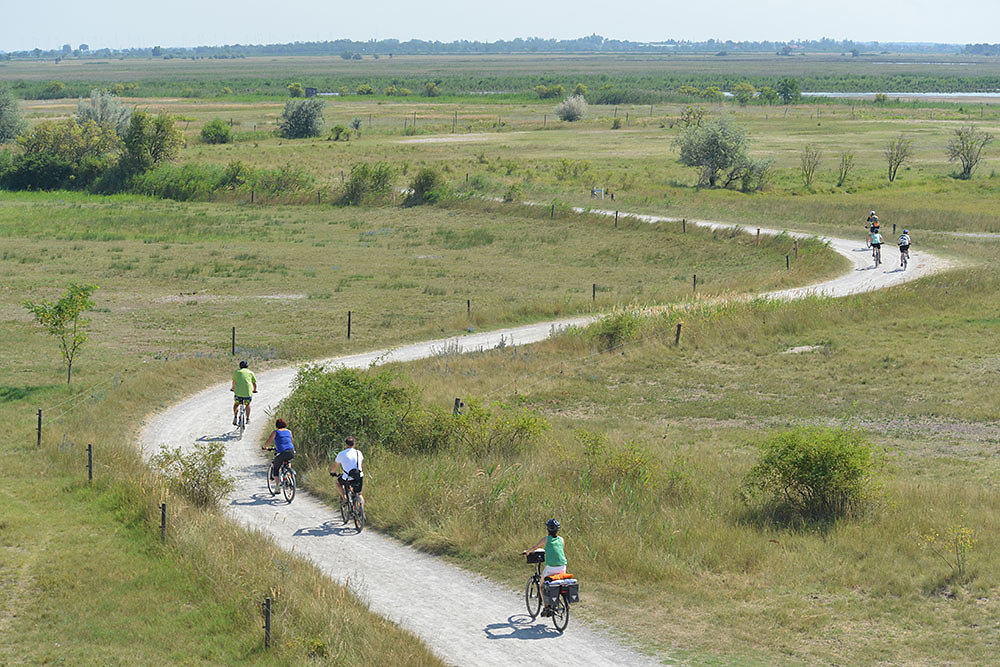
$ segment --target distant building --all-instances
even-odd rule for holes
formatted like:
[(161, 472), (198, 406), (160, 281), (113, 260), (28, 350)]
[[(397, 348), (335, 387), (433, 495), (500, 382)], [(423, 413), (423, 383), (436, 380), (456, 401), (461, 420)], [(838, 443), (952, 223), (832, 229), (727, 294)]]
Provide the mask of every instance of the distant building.
[(318, 89), (314, 87), (305, 87), (305, 97), (313, 97), (318, 95)]

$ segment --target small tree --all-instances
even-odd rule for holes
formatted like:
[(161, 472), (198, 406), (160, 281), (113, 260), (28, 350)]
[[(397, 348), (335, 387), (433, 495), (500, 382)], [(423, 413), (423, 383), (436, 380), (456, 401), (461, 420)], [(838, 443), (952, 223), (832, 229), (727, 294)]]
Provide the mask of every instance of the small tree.
[(89, 100), (81, 99), (78, 103), (78, 107), (76, 116), (78, 123), (82, 124), (88, 120), (92, 120), (99, 125), (103, 124), (111, 127), (117, 132), (119, 136), (123, 136), (128, 127), (133, 112), (133, 108), (121, 102), (120, 98), (110, 92), (99, 89), (92, 89)]
[(417, 205), (438, 202), (444, 194), (445, 183), (440, 173), (432, 167), (426, 166), (419, 170), (410, 184), (411, 193), (406, 200), (406, 205)]
[(855, 154), (852, 152), (842, 152), (840, 155), (840, 162), (838, 170), (837, 188), (843, 187), (849, 176), (854, 166)]
[(436, 97), (441, 95), (441, 91), (439, 86), (440, 82), (438, 81), (427, 81), (424, 86), (424, 96), (431, 97)]
[(694, 126), (686, 129), (677, 140), (680, 150), (680, 162), (686, 166), (701, 168), (700, 183), (715, 187), (720, 172), (732, 169), (746, 161), (747, 141), (744, 130), (725, 117), (709, 120), (701, 127)]
[(555, 113), (557, 117), (564, 121), (573, 122), (581, 119), (585, 115), (587, 107), (587, 101), (581, 96), (573, 96), (568, 98), (555, 107)]
[(350, 123), (352, 128), (356, 132), (360, 134), (360, 130), (362, 123), (362, 118), (355, 116)]
[(32, 313), (36, 322), (45, 328), (47, 332), (58, 339), (62, 356), (67, 366), (67, 385), (71, 382), (72, 366), (79, 349), (88, 339), (87, 327), (89, 320), (82, 318), (82, 314), (93, 307), (94, 303), (90, 295), (99, 287), (95, 285), (84, 285), (70, 284), (63, 296), (55, 303), (44, 301), (37, 303), (28, 300), (23, 303), (24, 307)]
[(588, 91), (587, 86), (582, 83), (577, 83), (571, 95), (585, 97)]
[(680, 124), (684, 127), (696, 126), (700, 127), (707, 114), (707, 110), (705, 107), (688, 105), (682, 111), (680, 118)]
[(26, 129), (27, 125), (23, 118), (20, 108), (10, 89), (5, 86), (0, 86), (0, 143), (10, 142), (14, 139)]
[(754, 86), (748, 82), (740, 82), (733, 87), (732, 92), (735, 98), (740, 106), (746, 106), (753, 101), (756, 90)]
[(810, 188), (812, 184), (816, 170), (820, 163), (822, 156), (822, 152), (820, 149), (807, 145), (802, 151), (800, 155), (800, 166), (803, 179), (806, 188)]
[(305, 88), (300, 82), (294, 82), (286, 86), (290, 97), (295, 98), (300, 98), (305, 96)]
[(901, 133), (897, 137), (890, 139), (883, 151), (883, 154), (887, 161), (888, 167), (888, 179), (890, 183), (894, 181), (898, 168), (908, 160), (912, 155), (912, 140)]
[(986, 147), (994, 138), (992, 134), (978, 130), (971, 125), (954, 130), (952, 140), (946, 145), (946, 153), (950, 162), (961, 162), (962, 170), (958, 176), (962, 179), (969, 179), (981, 160)]
[(758, 96), (760, 103), (767, 105), (775, 105), (779, 102), (780, 98), (777, 92), (772, 88), (768, 86), (760, 88)]
[(324, 122), (324, 101), (316, 97), (301, 99), (291, 99), (286, 102), (285, 108), (279, 119), (278, 125), (281, 136), (288, 138), (300, 138), (318, 136), (322, 133)]
[(49, 82), (43, 90), (43, 96), (47, 99), (61, 98), (65, 96), (66, 90), (66, 84), (61, 81), (54, 80)]
[(161, 163), (170, 161), (175, 158), (184, 142), (183, 134), (175, 127), (173, 118), (165, 113), (155, 116), (143, 111), (136, 111), (132, 116), (128, 129), (123, 137), (124, 149), (120, 164), (124, 175), (129, 176), (146, 172), (151, 170)]
[(704, 99), (709, 102), (715, 102), (717, 103), (723, 101), (724, 95), (721, 89), (717, 86), (708, 86), (703, 90), (701, 94)]
[(355, 93), (358, 95), (373, 95), (375, 91), (371, 85), (367, 84), (361, 84), (356, 87)]
[(791, 104), (799, 101), (801, 95), (799, 83), (797, 79), (791, 77), (787, 77), (778, 81), (777, 93), (785, 104)]
[(202, 142), (210, 144), (223, 144), (232, 142), (232, 131), (228, 124), (220, 118), (216, 118), (205, 125), (200, 132), (200, 137)]

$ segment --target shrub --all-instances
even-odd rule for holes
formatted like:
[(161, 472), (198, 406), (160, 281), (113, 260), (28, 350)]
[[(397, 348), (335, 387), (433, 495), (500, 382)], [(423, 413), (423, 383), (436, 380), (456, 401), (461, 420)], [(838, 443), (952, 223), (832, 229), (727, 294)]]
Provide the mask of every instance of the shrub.
[(109, 92), (98, 89), (93, 89), (90, 94), (90, 100), (79, 100), (76, 116), (78, 123), (82, 124), (88, 120), (92, 120), (99, 125), (104, 124), (113, 128), (119, 136), (123, 136), (128, 127), (133, 111), (132, 107), (122, 103), (119, 97)]
[(427, 81), (424, 86), (424, 96), (431, 97), (436, 97), (441, 95), (440, 85), (440, 81)]
[(747, 142), (744, 130), (725, 117), (710, 120), (701, 126), (693, 126), (686, 128), (677, 140), (680, 150), (680, 162), (686, 166), (701, 168), (700, 183), (714, 187), (722, 171), (731, 170), (747, 160), (746, 152)]
[(165, 476), (169, 487), (187, 497), (192, 503), (204, 507), (215, 506), (235, 488), (235, 481), (222, 473), (226, 447), (220, 442), (196, 443), (192, 451), (185, 454), (180, 447), (173, 449), (164, 446), (150, 461), (151, 466)]
[(361, 84), (356, 87), (355, 92), (358, 95), (373, 95), (374, 91), (373, 87), (367, 84)]
[(556, 84), (549, 86), (541, 85), (535, 86), (533, 90), (541, 99), (556, 98), (562, 98), (565, 94), (565, 88), (561, 85)]
[(581, 96), (574, 96), (568, 98), (555, 107), (555, 115), (562, 120), (569, 122), (573, 122), (581, 119), (586, 112), (587, 106), (586, 100)]
[(0, 143), (4, 143), (12, 141), (26, 129), (27, 125), (23, 118), (20, 108), (10, 89), (5, 86), (0, 86)]
[(621, 118), (617, 117), (615, 117), (612, 122), (611, 129), (615, 130), (621, 128), (622, 124)]
[(300, 98), (305, 96), (305, 88), (301, 83), (295, 82), (288, 85), (287, 88), (289, 96), (293, 98)]
[(613, 447), (605, 435), (580, 429), (576, 434), (576, 438), (583, 446), (583, 455), (582, 476), (588, 486), (595, 483), (605, 488), (625, 482), (634, 490), (649, 489), (655, 484), (657, 468), (655, 461), (651, 454), (639, 445), (631, 442), (621, 447)]
[(331, 131), (331, 136), (334, 141), (339, 141), (344, 133), (346, 132), (346, 128), (341, 125), (335, 125)]
[(175, 158), (184, 142), (183, 135), (174, 125), (173, 117), (165, 114), (154, 116), (146, 112), (139, 111), (132, 114), (129, 126), (123, 138), (124, 150), (119, 163), (120, 170), (126, 177), (148, 171), (163, 163), (168, 162)]
[(773, 434), (760, 444), (757, 461), (745, 477), (743, 484), (744, 499), (750, 500), (760, 497), (777, 509), (790, 511), (802, 518), (831, 519), (859, 512), (871, 497), (880, 462), (871, 445), (857, 431), (822, 427), (801, 427)]
[(42, 92), (42, 96), (47, 99), (63, 98), (66, 94), (66, 84), (61, 81), (53, 80), (46, 85)]
[(11, 164), (0, 176), (0, 188), (8, 190), (48, 190), (66, 188), (71, 186), (74, 166), (71, 162), (57, 155), (50, 153), (39, 153), (35, 154), (23, 154), (16, 157)]
[(5, 186), (10, 189), (45, 189), (85, 187), (94, 181), (99, 175), (112, 166), (121, 143), (113, 128), (88, 120), (80, 124), (71, 118), (60, 121), (43, 121), (17, 139), (24, 153), (16, 159), (4, 178)]
[(617, 348), (635, 336), (639, 329), (641, 318), (635, 311), (619, 311), (603, 317), (588, 328), (588, 337), (599, 346), (602, 350), (611, 351)]
[(587, 86), (582, 83), (578, 83), (575, 87), (572, 94), (574, 96), (578, 96), (585, 97), (588, 91)]
[(391, 187), (393, 176), (393, 171), (389, 163), (379, 162), (373, 164), (361, 163), (352, 167), (351, 174), (343, 188), (339, 200), (340, 204), (353, 205), (359, 205), (373, 196), (384, 195)]
[(417, 173), (410, 184), (410, 193), (406, 200), (407, 205), (417, 205), (425, 203), (434, 203), (442, 199), (445, 193), (445, 183), (443, 178), (437, 170), (431, 167), (422, 167)]
[(232, 142), (233, 138), (232, 131), (228, 124), (221, 119), (217, 118), (206, 124), (202, 129), (200, 135), (201, 141), (208, 144), (223, 144)]
[(278, 121), (279, 133), (286, 138), (301, 138), (317, 136), (321, 135), (324, 122), (324, 101), (316, 97), (303, 99), (291, 99), (286, 102), (285, 108)]
[(495, 403), (491, 409), (483, 406), (478, 401), (471, 399), (467, 402), (463, 413), (456, 418), (458, 439), (469, 453), (476, 458), (510, 457), (521, 453), (533, 441), (549, 428), (548, 422), (526, 409), (518, 410), (501, 403)]

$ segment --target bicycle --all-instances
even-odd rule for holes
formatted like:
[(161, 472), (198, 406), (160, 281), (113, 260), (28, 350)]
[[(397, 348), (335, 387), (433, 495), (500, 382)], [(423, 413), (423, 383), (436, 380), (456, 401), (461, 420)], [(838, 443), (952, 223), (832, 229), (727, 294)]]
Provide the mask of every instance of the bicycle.
[(528, 578), (525, 590), (525, 600), (528, 613), (533, 620), (541, 613), (543, 602), (543, 585), (547, 590), (547, 602), (544, 607), (551, 611), (551, 616), (555, 629), (562, 634), (568, 625), (570, 614), (570, 603), (578, 601), (578, 585), (575, 579), (562, 580), (554, 582), (543, 582), (541, 572), (545, 557), (545, 550), (537, 550), (526, 554), (527, 563), (536, 565), (535, 572)]
[(880, 246), (873, 246), (873, 253), (874, 265), (876, 269), (881, 263), (881, 259)]
[(238, 406), (237, 419), (237, 428), (240, 434), (241, 438), (246, 428), (246, 408), (245, 404), (241, 401)]
[(909, 251), (908, 249), (901, 252), (901, 262), (902, 270), (906, 270), (909, 258)]
[(348, 480), (348, 483), (344, 485), (345, 494), (347, 499), (346, 502), (342, 500), (340, 504), (340, 511), (343, 523), (346, 524), (352, 520), (357, 531), (360, 533), (364, 527), (365, 519), (364, 504), (360, 496), (355, 490), (353, 484), (353, 480)]
[[(279, 488), (287, 503), (291, 503), (295, 496), (296, 490), (296, 474), (289, 461), (284, 461), (279, 469), (278, 475), (276, 479), (271, 479), (271, 465), (269, 462), (266, 474), (268, 491), (273, 495), (277, 495)], [(267, 451), (275, 452), (275, 448), (271, 447)]]

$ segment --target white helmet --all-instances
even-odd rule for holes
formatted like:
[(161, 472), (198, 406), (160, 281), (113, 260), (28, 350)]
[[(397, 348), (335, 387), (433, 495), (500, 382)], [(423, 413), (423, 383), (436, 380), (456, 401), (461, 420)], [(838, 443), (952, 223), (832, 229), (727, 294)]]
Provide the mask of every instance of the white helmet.
[(871, 216), (872, 214), (872, 216), (876, 215), (876, 213), (873, 209), (870, 213)]

